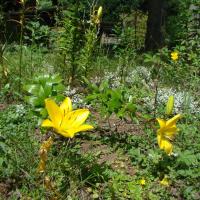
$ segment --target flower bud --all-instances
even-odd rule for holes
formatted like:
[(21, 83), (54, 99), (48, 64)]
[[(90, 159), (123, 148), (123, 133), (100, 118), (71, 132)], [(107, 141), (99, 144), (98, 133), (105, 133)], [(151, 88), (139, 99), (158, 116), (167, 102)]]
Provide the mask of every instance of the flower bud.
[(98, 9), (97, 16), (97, 17), (99, 20), (102, 16), (102, 11), (103, 9), (101, 5)]
[(174, 97), (172, 94), (168, 99), (166, 106), (166, 113), (167, 115), (171, 115), (174, 107)]

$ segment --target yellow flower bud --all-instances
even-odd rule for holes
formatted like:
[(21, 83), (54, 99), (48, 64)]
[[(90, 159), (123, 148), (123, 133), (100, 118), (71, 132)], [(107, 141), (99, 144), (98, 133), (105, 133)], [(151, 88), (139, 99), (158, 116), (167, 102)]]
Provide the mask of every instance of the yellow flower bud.
[(166, 113), (167, 115), (171, 115), (174, 107), (174, 97), (172, 94), (168, 99), (166, 106)]
[(20, 0), (19, 2), (20, 4), (24, 4), (25, 2), (25, 0)]
[(53, 141), (52, 137), (48, 137), (50, 138), (48, 140), (43, 142), (40, 149), (43, 149), (41, 150), (45, 149), (47, 152), (49, 150), (53, 143)]
[(44, 184), (47, 189), (52, 189), (53, 188), (52, 185), (50, 178), (47, 176), (45, 176), (44, 180)]
[(48, 156), (47, 154), (49, 150), (53, 143), (53, 139), (50, 137), (48, 140), (43, 142), (40, 148), (39, 152), (40, 160), (37, 170), (39, 173), (43, 173), (45, 170), (46, 163)]
[(4, 68), (3, 71), (4, 76), (7, 77), (8, 77), (8, 74), (9, 72), (7, 68)]
[(41, 159), (38, 166), (37, 171), (37, 172), (42, 173), (45, 171), (46, 163), (46, 161)]
[(161, 185), (166, 186), (168, 187), (170, 184), (170, 182), (167, 176), (165, 175), (164, 177), (160, 182)]
[(102, 16), (102, 10), (103, 10), (102, 6), (100, 6), (97, 13), (97, 17), (99, 20)]

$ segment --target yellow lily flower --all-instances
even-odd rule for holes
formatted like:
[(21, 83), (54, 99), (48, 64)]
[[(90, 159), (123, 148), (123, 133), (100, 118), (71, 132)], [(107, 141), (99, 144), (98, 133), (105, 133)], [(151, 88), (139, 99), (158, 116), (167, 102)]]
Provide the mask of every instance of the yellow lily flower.
[(178, 60), (179, 57), (178, 52), (172, 52), (171, 55), (171, 59), (174, 61)]
[(173, 146), (171, 142), (174, 138), (176, 133), (178, 130), (177, 126), (176, 128), (176, 123), (181, 117), (180, 113), (179, 115), (178, 113), (177, 115), (167, 121), (163, 120), (164, 119), (157, 118), (157, 120), (160, 126), (160, 129), (158, 129), (157, 134), (157, 138), (158, 144), (160, 148), (161, 149), (163, 149), (169, 156), (172, 152), (173, 148)]
[(143, 178), (139, 180), (140, 185), (142, 186), (146, 185), (146, 180)]
[(49, 119), (44, 120), (41, 125), (43, 127), (52, 127), (59, 134), (60, 134), (65, 137), (73, 138), (75, 134), (76, 133), (82, 131), (90, 130), (93, 129), (93, 126), (85, 124), (83, 124), (87, 118), (89, 114), (89, 110), (87, 109), (80, 109), (72, 111), (72, 104), (71, 99), (67, 97), (59, 107), (52, 99), (46, 99), (45, 102), (46, 108), (49, 115)]
[(164, 177), (160, 182), (160, 184), (168, 187), (170, 184), (168, 177), (165, 175)]

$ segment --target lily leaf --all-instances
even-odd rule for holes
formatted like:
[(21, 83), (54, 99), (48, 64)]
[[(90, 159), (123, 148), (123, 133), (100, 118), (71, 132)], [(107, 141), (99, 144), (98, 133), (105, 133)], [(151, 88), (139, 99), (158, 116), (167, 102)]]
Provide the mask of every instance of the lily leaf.
[(25, 99), (25, 101), (34, 107), (41, 105), (40, 104), (40, 100), (36, 97), (30, 96), (26, 96)]
[(25, 91), (26, 91), (31, 94), (36, 95), (37, 95), (39, 89), (39, 85), (33, 84), (29, 84), (31, 85), (26, 85), (23, 87)]

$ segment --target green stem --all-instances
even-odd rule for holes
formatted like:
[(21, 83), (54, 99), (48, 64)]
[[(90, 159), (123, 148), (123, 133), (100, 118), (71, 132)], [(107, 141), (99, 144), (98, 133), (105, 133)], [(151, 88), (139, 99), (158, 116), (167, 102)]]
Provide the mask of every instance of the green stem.
[(21, 86), (22, 72), (22, 68), (23, 52), (23, 40), (24, 24), (24, 16), (25, 8), (23, 4), (22, 16), (21, 17), (21, 21), (20, 36), (20, 48), (19, 63), (19, 94), (21, 91)]
[(158, 80), (156, 80), (155, 85), (155, 91), (154, 104), (154, 119), (156, 116), (157, 105), (158, 101), (157, 103), (158, 91)]
[(160, 63), (159, 65), (158, 63), (157, 68), (158, 69), (155, 81), (155, 90), (154, 105), (154, 118), (156, 117), (156, 113), (158, 101), (157, 97), (158, 99), (158, 85), (160, 77), (160, 73), (159, 75), (160, 71)]

